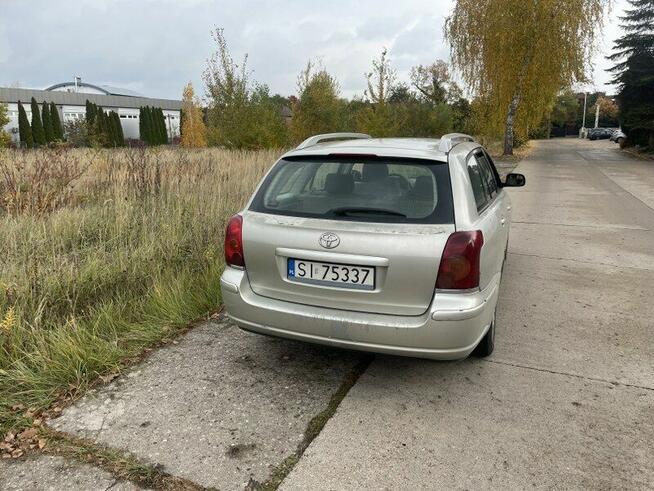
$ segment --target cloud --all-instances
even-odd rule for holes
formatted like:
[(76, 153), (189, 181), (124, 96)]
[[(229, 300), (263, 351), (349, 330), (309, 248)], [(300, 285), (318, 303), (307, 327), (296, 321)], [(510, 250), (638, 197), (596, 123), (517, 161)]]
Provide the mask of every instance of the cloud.
[(6, 27), (1, 23), (2, 21), (0, 19), (0, 65), (6, 63), (10, 60), (11, 52), (12, 52), (9, 43)]
[(128, 87), (150, 96), (178, 98), (185, 83), (192, 80), (199, 94), (204, 92), (201, 76), (205, 63), (213, 48), (210, 32), (215, 26), (222, 26), (235, 59), (240, 59), (247, 52), (254, 79), (269, 85), (272, 91), (287, 95), (295, 92), (297, 74), (309, 59), (320, 59), (326, 68), (339, 80), (344, 96), (360, 95), (365, 87), (364, 74), (385, 45), (401, 77), (406, 78), (411, 65), (431, 63), (436, 58), (448, 59), (448, 50), (442, 39), (442, 25), (453, 4), (453, 0), (370, 0), (358, 2), (339, 0), (318, 3), (305, 0), (246, 0), (239, 2), (222, 0), (31, 0), (28, 16), (23, 2), (18, 0), (0, 0), (4, 5), (0, 23), (0, 86), (19, 80), (24, 87), (44, 87), (79, 75), (87, 82)]

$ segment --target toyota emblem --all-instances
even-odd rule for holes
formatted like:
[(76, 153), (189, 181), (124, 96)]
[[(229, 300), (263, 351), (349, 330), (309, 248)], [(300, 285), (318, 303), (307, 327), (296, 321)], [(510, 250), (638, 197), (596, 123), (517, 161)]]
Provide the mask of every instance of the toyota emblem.
[(340, 244), (340, 239), (337, 234), (332, 233), (328, 232), (322, 234), (319, 239), (319, 244), (323, 247), (327, 249), (332, 249), (336, 247)]

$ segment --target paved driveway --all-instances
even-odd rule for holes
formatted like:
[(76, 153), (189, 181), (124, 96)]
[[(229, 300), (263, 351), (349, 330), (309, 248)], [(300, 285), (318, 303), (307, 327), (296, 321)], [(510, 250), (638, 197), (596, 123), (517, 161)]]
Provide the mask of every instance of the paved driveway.
[[(445, 363), (377, 355), (281, 485), (284, 490), (363, 489), (520, 489), (529, 488), (650, 489), (654, 487), (654, 162), (631, 159), (609, 143), (562, 139), (536, 142), (534, 152), (517, 168), (527, 176), (527, 187), (512, 191), (514, 219), (498, 314), (497, 350), (490, 358)], [(368, 359), (361, 354), (246, 334), (223, 319), (197, 328), (109, 385), (95, 390), (49, 425), (102, 445), (129, 450), (139, 459), (197, 484), (225, 489), (255, 488), (305, 445), (305, 430), (328, 415), (342, 393)], [(36, 456), (31, 460), (0, 464), (0, 489), (54, 489), (103, 489), (108, 485), (130, 487), (92, 467)]]
[(641, 489), (654, 487), (654, 162), (631, 159), (618, 151), (613, 143), (558, 139), (536, 142), (534, 152), (516, 169), (527, 176), (527, 187), (510, 191), (514, 207), (514, 222), (500, 300), (496, 351), (489, 359), (444, 363), (377, 356), (283, 485), (281, 489), (356, 489), (605, 488)]

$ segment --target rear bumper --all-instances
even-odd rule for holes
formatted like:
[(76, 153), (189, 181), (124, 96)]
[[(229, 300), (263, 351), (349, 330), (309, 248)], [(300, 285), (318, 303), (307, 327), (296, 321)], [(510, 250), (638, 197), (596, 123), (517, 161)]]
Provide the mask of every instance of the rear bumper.
[(471, 353), (489, 328), (499, 293), (499, 274), (483, 291), (468, 293), (436, 293), (429, 309), (422, 316), (401, 316), (348, 311), (305, 305), (263, 297), (252, 291), (245, 271), (227, 267), (221, 278), (222, 296), (227, 315), (243, 329), (263, 334), (351, 349), (407, 356), (446, 360), (465, 358)]

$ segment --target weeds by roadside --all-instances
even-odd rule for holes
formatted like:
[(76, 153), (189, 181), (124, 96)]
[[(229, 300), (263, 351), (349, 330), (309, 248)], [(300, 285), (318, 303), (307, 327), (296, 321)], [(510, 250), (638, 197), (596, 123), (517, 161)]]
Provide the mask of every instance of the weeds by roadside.
[(70, 150), (8, 151), (0, 152), (0, 357), (0, 435), (26, 426), (25, 409), (35, 414), (59, 398), (78, 393), (100, 375), (118, 371), (123, 361), (219, 307), (219, 276), (222, 265), (222, 236), (225, 219), (240, 208), (260, 177), (279, 153), (275, 151), (245, 152), (214, 149), (197, 151), (177, 149)]
[(111, 473), (116, 479), (127, 480), (149, 489), (157, 489), (175, 491), (200, 491), (206, 489), (183, 478), (173, 476), (165, 472), (158, 466), (142, 462), (130, 453), (99, 445), (86, 439), (78, 438), (49, 429), (44, 429), (43, 434), (50, 443), (45, 451), (50, 454), (72, 458), (79, 461), (95, 465)]

